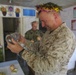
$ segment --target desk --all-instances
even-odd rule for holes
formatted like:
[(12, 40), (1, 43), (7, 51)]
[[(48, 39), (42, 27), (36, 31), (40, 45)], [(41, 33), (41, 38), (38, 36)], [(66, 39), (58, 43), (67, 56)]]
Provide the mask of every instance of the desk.
[[(19, 64), (17, 60), (11, 60), (13, 61), (9, 61), (0, 63), (0, 72), (3, 72), (7, 75), (25, 75)], [(13, 63), (18, 70), (17, 73), (12, 73), (9, 67), (10, 67), (11, 63), (12, 65)]]

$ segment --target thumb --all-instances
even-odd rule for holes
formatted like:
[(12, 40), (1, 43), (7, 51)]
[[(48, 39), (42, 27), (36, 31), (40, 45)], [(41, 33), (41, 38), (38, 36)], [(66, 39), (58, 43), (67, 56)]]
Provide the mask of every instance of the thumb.
[(12, 38), (12, 42), (13, 44), (17, 44), (19, 43)]

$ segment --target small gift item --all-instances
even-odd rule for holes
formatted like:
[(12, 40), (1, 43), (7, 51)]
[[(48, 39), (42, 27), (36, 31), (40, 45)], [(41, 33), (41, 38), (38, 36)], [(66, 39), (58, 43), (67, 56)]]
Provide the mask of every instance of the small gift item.
[(11, 72), (12, 72), (16, 73), (17, 71), (17, 67), (16, 69), (14, 64), (13, 64), (9, 66), (11, 67), (10, 68)]

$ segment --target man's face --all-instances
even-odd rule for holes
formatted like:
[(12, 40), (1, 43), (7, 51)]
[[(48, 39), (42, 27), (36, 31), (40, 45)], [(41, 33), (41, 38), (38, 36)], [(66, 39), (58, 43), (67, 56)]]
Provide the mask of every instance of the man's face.
[(55, 18), (53, 14), (54, 13), (48, 12), (50, 13), (45, 12), (41, 12), (39, 15), (40, 21), (41, 19), (42, 27), (46, 27), (48, 31), (49, 30), (53, 30), (55, 25)]
[(32, 28), (33, 30), (37, 30), (37, 27), (38, 23), (33, 23)]

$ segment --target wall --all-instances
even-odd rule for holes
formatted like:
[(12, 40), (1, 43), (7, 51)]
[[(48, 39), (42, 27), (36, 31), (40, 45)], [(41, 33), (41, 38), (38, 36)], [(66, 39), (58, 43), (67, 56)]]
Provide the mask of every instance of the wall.
[[(73, 8), (76, 7), (76, 6), (74, 6), (67, 8), (63, 9), (63, 11), (61, 11), (61, 15), (64, 23), (65, 21), (67, 25), (71, 30), (71, 20), (76, 20), (76, 18), (74, 18), (73, 12)], [(72, 30), (74, 33), (76, 37), (76, 30)]]

